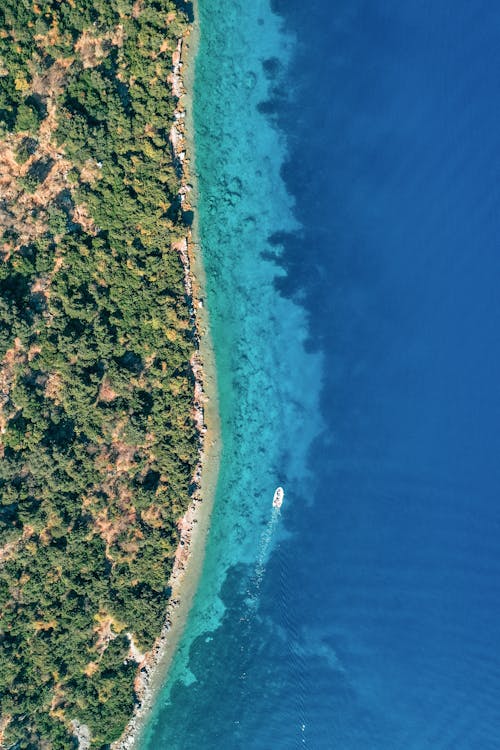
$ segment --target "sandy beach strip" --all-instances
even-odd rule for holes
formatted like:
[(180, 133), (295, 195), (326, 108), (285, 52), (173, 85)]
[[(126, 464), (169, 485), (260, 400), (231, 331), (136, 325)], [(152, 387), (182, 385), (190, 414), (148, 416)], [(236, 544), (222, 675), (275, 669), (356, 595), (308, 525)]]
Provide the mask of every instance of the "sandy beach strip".
[[(221, 444), (215, 361), (211, 340), (208, 316), (204, 301), (205, 278), (200, 246), (194, 226), (183, 239), (173, 244), (171, 248), (178, 252), (184, 267), (186, 295), (190, 301), (192, 321), (197, 331), (198, 347), (191, 361), (195, 380), (193, 413), (201, 438), (199, 461), (195, 474), (197, 489), (186, 513), (179, 523), (181, 537), (169, 583), (172, 593), (167, 606), (164, 626), (152, 650), (146, 654), (138, 666), (135, 688), (140, 701), (122, 737), (111, 746), (113, 750), (138, 750), (141, 737), (158, 693), (164, 684), (187, 620), (202, 570), (206, 540), (217, 482)], [(195, 21), (186, 36), (180, 39), (172, 61), (172, 72), (169, 80), (173, 93), (180, 98), (170, 136), (176, 162), (183, 175), (180, 193), (184, 210), (190, 210), (196, 194), (190, 167), (194, 162), (194, 148), (192, 106), (194, 67), (199, 31)]]

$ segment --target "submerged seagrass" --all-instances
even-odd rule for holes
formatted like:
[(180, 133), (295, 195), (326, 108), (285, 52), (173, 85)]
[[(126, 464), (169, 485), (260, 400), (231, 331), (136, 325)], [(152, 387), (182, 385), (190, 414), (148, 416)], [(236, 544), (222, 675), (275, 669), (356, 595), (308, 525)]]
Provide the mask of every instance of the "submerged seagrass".
[(201, 440), (193, 413), (194, 376), (191, 363), (196, 344), (178, 248), (186, 234), (186, 212), (180, 196), (180, 170), (169, 137), (177, 101), (169, 81), (178, 41), (189, 26), (190, 4), (171, 0), (76, 0), (64, 4), (40, 0), (31, 6), (7, 0), (0, 10), (0, 221), (3, 234), (0, 261), (0, 493), (0, 745), (24, 748), (70, 748), (76, 731), (95, 748), (106, 746), (121, 735), (136, 701), (134, 685), (140, 653), (151, 648), (162, 627), (168, 595), (168, 582), (180, 536), (178, 522), (190, 502)]

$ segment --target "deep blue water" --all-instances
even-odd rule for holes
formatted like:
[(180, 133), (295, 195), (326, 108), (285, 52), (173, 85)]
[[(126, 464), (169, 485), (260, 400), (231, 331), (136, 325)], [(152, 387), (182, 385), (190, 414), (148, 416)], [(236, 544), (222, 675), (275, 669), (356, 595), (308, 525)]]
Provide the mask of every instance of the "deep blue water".
[[(290, 131), (293, 147), (285, 173), (304, 230), (285, 244), (286, 292), (305, 297), (311, 320), (311, 343), (326, 352), (322, 410), (329, 427), (310, 461), (329, 492), (318, 491), (314, 508), (322, 532), (310, 535), (314, 566), (324, 571), (319, 592), (297, 598), (303, 628), (315, 628), (336, 653), (343, 675), (322, 666), (323, 696), (311, 698), (306, 714), (319, 731), (310, 747), (369, 748), (500, 748), (500, 509), (499, 505), (500, 455), (499, 238), (500, 10), (495, 3), (405, 2), (283, 2), (275, 4), (297, 32), (301, 47), (293, 78), (297, 83), (290, 106), (278, 108), (281, 123)], [(315, 592), (309, 568), (295, 565), (299, 592)], [(293, 522), (310, 529), (303, 516)]]
[[(279, 458), (290, 486), (265, 572), (254, 587), (256, 566), (248, 553), (226, 559), (222, 581), (213, 571), (222, 569), (215, 555), (229, 536), (216, 514), (224, 510), (224, 469), (209, 546), (203, 596), (209, 600), (209, 580), (216, 581), (221, 604), (215, 617), (201, 620), (196, 606), (184, 646), (183, 661), (159, 704), (148, 748), (364, 750), (492, 750), (500, 747), (500, 216), (500, 6), (490, 2), (386, 2), (275, 0), (273, 7), (290, 43), (288, 62), (267, 46), (258, 73), (272, 88), (254, 107), (287, 145), (278, 158), (296, 224), (289, 220), (290, 203), (278, 202), (257, 262), (267, 275), (272, 264), (275, 299), (295, 302), (307, 323), (305, 346), (281, 320), (274, 323), (293, 385), (284, 395), (299, 405), (293, 415), (299, 422), (301, 398), (318, 387), (317, 415), (303, 411), (303, 452), (296, 435)], [(224, 262), (205, 248), (215, 325), (214, 338), (227, 406), (226, 430), (234, 436), (230, 389), (241, 394), (249, 377), (265, 384), (265, 367), (255, 362), (241, 383), (228, 361), (240, 324), (228, 311), (235, 292), (217, 280)], [(244, 432), (236, 439), (255, 474), (268, 472), (263, 450), (257, 462)], [(213, 175), (201, 161), (201, 234), (203, 240), (203, 173), (208, 184)], [(235, 472), (234, 454), (226, 450), (226, 473)], [(260, 2), (264, 30), (270, 9)], [(271, 314), (263, 292), (261, 317)], [(207, 16), (215, 2), (200, 2)], [(266, 520), (264, 509), (258, 521), (260, 535)], [(187, 661), (192, 680), (181, 678)], [(243, 262), (240, 285), (248, 283)], [(248, 590), (257, 601), (248, 609)]]

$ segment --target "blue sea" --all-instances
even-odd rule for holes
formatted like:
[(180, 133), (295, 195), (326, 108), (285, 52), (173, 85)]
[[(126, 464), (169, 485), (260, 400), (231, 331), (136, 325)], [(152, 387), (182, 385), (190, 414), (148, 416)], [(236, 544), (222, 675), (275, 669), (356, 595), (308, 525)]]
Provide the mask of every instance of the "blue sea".
[[(202, 577), (182, 641), (143, 738), (143, 750), (499, 750), (500, 739), (500, 5), (495, 2), (315, 0), (198, 0), (197, 21), (202, 31), (195, 74), (193, 115), (199, 197), (197, 224), (207, 276), (207, 299), (218, 373), (223, 446), (221, 468)], [(271, 511), (274, 488), (281, 483), (287, 494), (280, 514)]]

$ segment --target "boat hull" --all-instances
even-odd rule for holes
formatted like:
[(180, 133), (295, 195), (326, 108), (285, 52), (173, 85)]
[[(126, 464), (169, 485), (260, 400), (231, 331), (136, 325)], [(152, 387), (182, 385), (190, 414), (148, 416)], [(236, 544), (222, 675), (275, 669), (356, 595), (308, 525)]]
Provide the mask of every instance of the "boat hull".
[(284, 496), (284, 491), (282, 487), (278, 487), (275, 491), (272, 504), (274, 508), (279, 509), (281, 508), (283, 502)]

